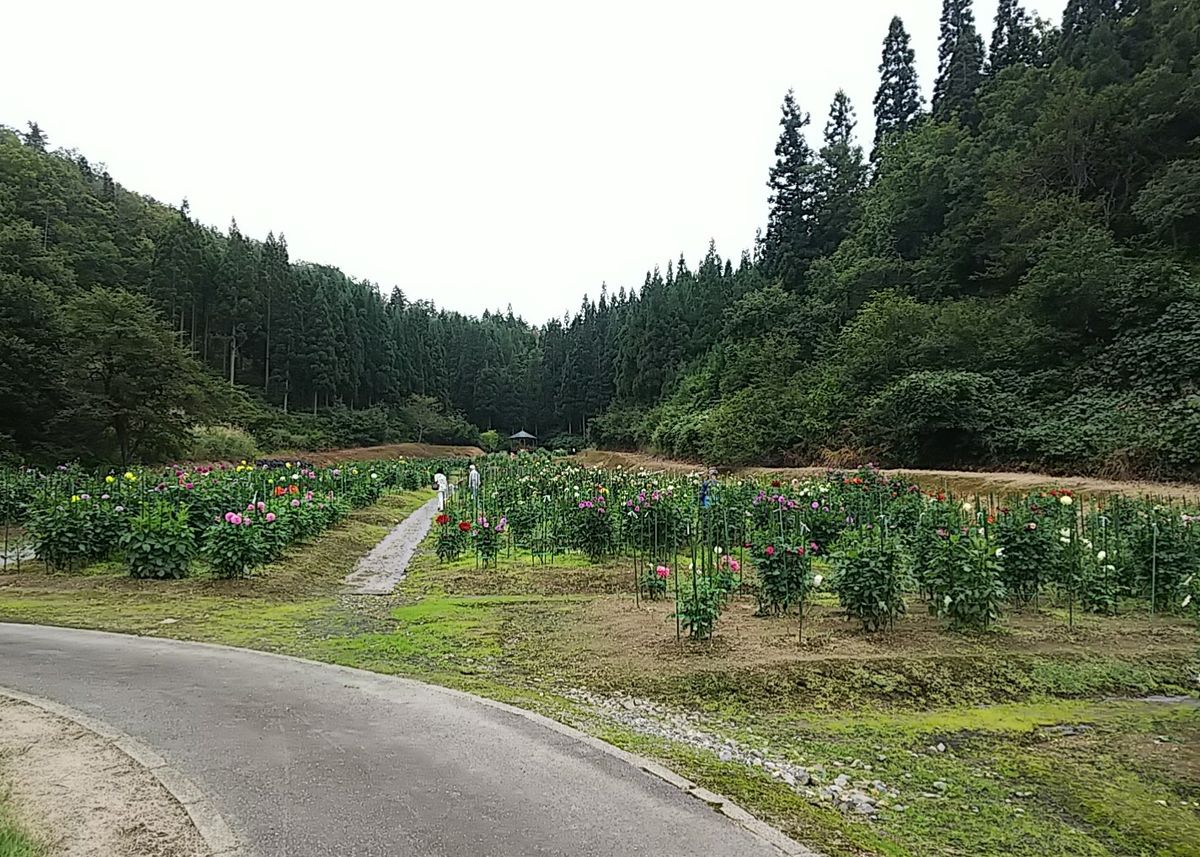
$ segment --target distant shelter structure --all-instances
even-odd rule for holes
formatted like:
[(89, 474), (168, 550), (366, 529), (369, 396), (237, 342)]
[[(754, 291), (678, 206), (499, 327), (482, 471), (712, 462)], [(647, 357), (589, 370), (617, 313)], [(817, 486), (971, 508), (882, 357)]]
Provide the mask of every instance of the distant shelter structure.
[(537, 440), (536, 436), (523, 430), (520, 430), (510, 436), (510, 440), (517, 449), (534, 449), (537, 445)]

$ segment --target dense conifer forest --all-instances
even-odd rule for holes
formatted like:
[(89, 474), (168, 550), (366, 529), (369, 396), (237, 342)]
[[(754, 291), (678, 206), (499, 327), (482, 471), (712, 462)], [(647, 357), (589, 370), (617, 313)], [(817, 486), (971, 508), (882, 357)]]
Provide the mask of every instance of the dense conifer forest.
[(1173, 477), (1200, 477), (1200, 4), (1194, 0), (1069, 0), (1060, 28), (1032, 19), (1017, 0), (1002, 0), (987, 43), (969, 0), (944, 0), (933, 101), (925, 105), (905, 24), (897, 17), (883, 37), (873, 139), (859, 136), (854, 104), (840, 91), (827, 110), (798, 91), (784, 94), (774, 163), (765, 164), (770, 208), (757, 243), (734, 261), (711, 247), (703, 259), (671, 261), (631, 288), (604, 289), (568, 316), (538, 326), (504, 311), (467, 318), (332, 268), (293, 259), (283, 233), (257, 237), (198, 223), (187, 210), (140, 196), (77, 151), (53, 148), (39, 125), (0, 130), (0, 455), (24, 459), (155, 459), (188, 453), (198, 426), (230, 425), (252, 434), (261, 449), (408, 440), (475, 441), (481, 431), (526, 429), (563, 442), (635, 447), (721, 463), (872, 461), (911, 466), (1003, 466)]

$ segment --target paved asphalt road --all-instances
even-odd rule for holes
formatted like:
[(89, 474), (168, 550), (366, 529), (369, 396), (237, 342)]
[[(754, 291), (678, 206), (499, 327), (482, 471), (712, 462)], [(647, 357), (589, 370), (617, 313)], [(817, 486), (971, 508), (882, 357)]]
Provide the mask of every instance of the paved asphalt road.
[(149, 745), (206, 791), (231, 826), (263, 857), (529, 857), (533, 855), (704, 855), (714, 857), (767, 857), (781, 853), (695, 798), (605, 752), (524, 716), (419, 683), (218, 647), (73, 630), (0, 624), (0, 685), (50, 699), (100, 719)]

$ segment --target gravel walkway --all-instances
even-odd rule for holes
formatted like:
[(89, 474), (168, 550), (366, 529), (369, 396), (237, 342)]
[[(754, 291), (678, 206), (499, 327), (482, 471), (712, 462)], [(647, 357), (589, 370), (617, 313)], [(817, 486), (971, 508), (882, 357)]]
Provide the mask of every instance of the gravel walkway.
[(399, 524), (365, 556), (361, 559), (352, 573), (346, 577), (344, 582), (352, 588), (353, 594), (368, 595), (389, 595), (404, 577), (413, 554), (427, 534), (437, 511), (437, 499), (433, 498), (413, 512)]

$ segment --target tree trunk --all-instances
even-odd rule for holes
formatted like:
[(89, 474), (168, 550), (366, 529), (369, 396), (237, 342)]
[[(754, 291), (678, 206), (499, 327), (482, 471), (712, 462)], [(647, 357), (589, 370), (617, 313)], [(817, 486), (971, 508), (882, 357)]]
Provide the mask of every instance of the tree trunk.
[(266, 314), (266, 328), (265, 335), (266, 339), (264, 369), (264, 397), (268, 394), (269, 390), (270, 374), (270, 364), (271, 350), (270, 345), (271, 323), (271, 304), (269, 286), (268, 287), (268, 292)]
[(234, 374), (236, 365), (237, 351), (236, 326), (232, 323), (231, 326), (229, 360), (229, 383), (231, 387), (234, 385)]

